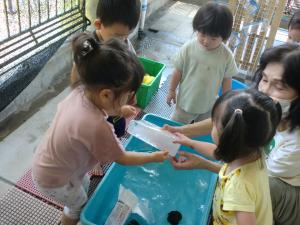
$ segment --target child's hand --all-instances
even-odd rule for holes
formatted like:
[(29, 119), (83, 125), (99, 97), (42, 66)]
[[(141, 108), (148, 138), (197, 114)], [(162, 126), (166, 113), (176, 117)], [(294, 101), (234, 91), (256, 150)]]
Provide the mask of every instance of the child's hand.
[(153, 162), (162, 162), (170, 157), (167, 155), (169, 155), (168, 151), (164, 150), (161, 151), (158, 151), (151, 153), (153, 158)]
[(176, 139), (173, 143), (175, 143), (187, 146), (191, 148), (192, 148), (191, 143), (192, 139), (191, 139), (184, 135), (180, 133), (176, 132), (175, 134), (177, 138)]
[(207, 160), (197, 155), (182, 151), (180, 152), (179, 153), (180, 157), (177, 159), (173, 157), (171, 160), (171, 162), (174, 168), (179, 169), (202, 169), (206, 168), (207, 162)]
[(172, 103), (172, 100), (175, 105), (176, 103), (176, 91), (174, 90), (169, 90), (169, 92), (167, 96), (167, 103), (170, 107)]
[(125, 105), (121, 107), (121, 112), (123, 117), (127, 118), (129, 117), (136, 116), (137, 112), (135, 108), (135, 107), (129, 105)]

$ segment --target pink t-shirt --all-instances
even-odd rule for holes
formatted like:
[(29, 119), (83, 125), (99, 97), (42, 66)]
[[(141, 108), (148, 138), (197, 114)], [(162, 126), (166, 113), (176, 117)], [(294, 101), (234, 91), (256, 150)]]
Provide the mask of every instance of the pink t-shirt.
[(39, 146), (34, 156), (32, 173), (35, 180), (39, 185), (46, 188), (59, 187), (64, 185), (70, 182), (74, 185), (80, 185), (85, 174), (95, 166), (97, 162), (104, 163), (114, 161), (124, 154), (124, 148), (115, 135), (113, 130), (113, 126), (107, 122), (107, 115), (103, 110), (99, 110), (95, 105), (86, 98), (82, 87), (78, 87), (69, 94), (70, 95), (59, 104), (56, 115), (42, 142)]

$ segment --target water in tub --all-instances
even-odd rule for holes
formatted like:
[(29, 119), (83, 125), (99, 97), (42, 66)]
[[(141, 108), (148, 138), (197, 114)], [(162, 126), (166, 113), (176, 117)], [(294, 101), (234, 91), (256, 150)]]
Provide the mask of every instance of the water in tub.
[[(142, 166), (138, 166), (128, 167), (121, 183), (123, 186), (131, 190), (139, 199), (139, 212), (144, 219), (140, 221), (140, 225), (171, 225), (167, 220), (168, 213), (171, 211), (179, 211), (182, 215), (182, 219), (179, 224), (190, 225), (196, 225), (200, 224), (201, 218), (208, 213), (208, 207), (206, 204), (208, 196), (208, 188), (211, 177), (210, 173), (199, 170), (175, 170), (168, 160), (163, 163), (153, 163)], [(142, 142), (140, 149), (152, 148), (149, 146)], [(140, 148), (135, 144), (134, 149), (136, 150)]]

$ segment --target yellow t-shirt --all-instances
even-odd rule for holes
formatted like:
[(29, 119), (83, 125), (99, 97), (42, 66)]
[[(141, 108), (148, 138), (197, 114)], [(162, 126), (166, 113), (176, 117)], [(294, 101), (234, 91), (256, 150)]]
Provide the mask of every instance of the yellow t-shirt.
[(213, 202), (213, 215), (214, 225), (233, 225), (237, 224), (235, 215), (235, 211), (250, 212), (254, 212), (256, 217), (256, 225), (272, 225), (272, 209), (270, 193), (267, 170), (263, 159), (259, 159), (255, 161), (244, 165), (230, 172), (229, 174), (225, 175), (228, 165), (224, 164), (219, 173), (219, 178), (216, 189)]

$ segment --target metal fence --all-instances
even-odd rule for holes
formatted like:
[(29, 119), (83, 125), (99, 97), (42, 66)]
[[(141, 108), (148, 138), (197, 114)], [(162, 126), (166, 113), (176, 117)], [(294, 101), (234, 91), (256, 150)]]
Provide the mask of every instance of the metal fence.
[(85, 0), (0, 0), (0, 7), (0, 76), (20, 63), (31, 56), (36, 54), (50, 45), (64, 38), (77, 31), (86, 27), (87, 21), (84, 15), (85, 7)]

